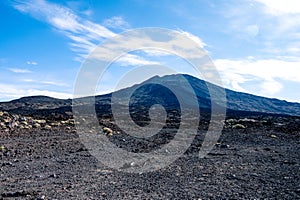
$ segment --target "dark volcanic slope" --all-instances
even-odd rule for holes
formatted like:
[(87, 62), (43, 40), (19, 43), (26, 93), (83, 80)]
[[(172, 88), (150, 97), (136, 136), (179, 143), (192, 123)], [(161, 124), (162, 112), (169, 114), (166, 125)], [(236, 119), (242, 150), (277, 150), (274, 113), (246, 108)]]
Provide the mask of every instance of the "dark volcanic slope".
[[(245, 93), (238, 92), (227, 89), (225, 89), (227, 100), (227, 109), (235, 111), (241, 111), (260, 112), (269, 113), (286, 114), (291, 115), (300, 116), (300, 103), (292, 103), (285, 101), (257, 96)], [(222, 89), (215, 85), (196, 78), (192, 76), (188, 75), (183, 75), (188, 81), (191, 85), (195, 92), (199, 100), (200, 107), (205, 108), (209, 107), (210, 98), (210, 94), (208, 90), (207, 85), (209, 85), (213, 90), (211, 91), (218, 91)], [(190, 89), (183, 87), (178, 77), (182, 75), (169, 75), (162, 77), (154, 77), (156, 83), (157, 82), (163, 84), (167, 82), (171, 85), (176, 85), (178, 89), (184, 94), (188, 94)]]
[[(124, 96), (131, 93), (137, 89), (140, 94), (135, 96), (135, 101), (139, 102), (142, 105), (148, 105), (152, 103), (153, 99), (143, 97), (155, 94), (165, 101), (168, 106), (176, 104), (177, 99), (172, 97), (166, 92), (162, 92), (162, 88), (152, 83), (160, 84), (163, 86), (167, 84), (173, 86), (180, 91), (181, 95), (188, 98), (184, 98), (185, 104), (191, 107), (194, 107), (190, 101), (191, 91), (182, 84), (180, 78), (182, 76), (189, 82), (197, 96), (200, 108), (209, 109), (211, 105), (210, 96), (207, 85), (209, 84), (214, 91), (218, 92), (221, 88), (212, 84), (188, 75), (170, 75), (161, 77), (156, 76), (140, 84), (118, 91), (119, 96)], [(234, 91), (225, 88), (227, 99), (227, 112), (243, 111), (250, 112), (271, 113), (287, 115), (300, 116), (300, 103), (292, 103), (276, 99), (272, 99), (253, 95)], [(26, 97), (16, 100), (10, 102), (0, 103), (0, 110), (11, 110), (9, 111), (25, 114), (22, 112), (34, 112), (34, 110), (54, 112), (52, 110), (71, 111), (72, 102), (70, 99), (66, 100), (56, 99), (43, 96), (37, 96), (35, 97)], [(98, 106), (109, 105), (110, 103), (110, 98), (111, 94), (96, 96), (96, 102)], [(120, 98), (118, 104), (124, 102), (124, 99)]]

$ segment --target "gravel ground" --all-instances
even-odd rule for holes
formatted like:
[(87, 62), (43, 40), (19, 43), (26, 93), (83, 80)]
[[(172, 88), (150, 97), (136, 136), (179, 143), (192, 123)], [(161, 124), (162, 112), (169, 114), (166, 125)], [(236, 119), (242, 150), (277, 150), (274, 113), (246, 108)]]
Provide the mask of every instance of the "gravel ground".
[[(197, 151), (197, 141), (192, 149), (183, 155), (173, 163), (165, 168), (152, 172), (139, 174), (127, 173), (108, 168), (91, 155), (80, 141), (78, 136), (74, 130), (67, 130), (63, 127), (52, 128), (51, 130), (33, 129), (16, 131), (9, 134), (2, 134), (0, 141), (0, 198), (5, 199), (118, 199), (259, 199), (263, 198), (278, 199), (300, 199), (300, 131), (296, 128), (291, 127), (293, 132), (286, 131), (287, 129), (276, 129), (269, 126), (247, 126), (246, 128), (236, 129), (228, 128), (224, 130), (219, 142), (205, 158), (199, 159)], [(289, 123), (290, 127), (294, 123)]]

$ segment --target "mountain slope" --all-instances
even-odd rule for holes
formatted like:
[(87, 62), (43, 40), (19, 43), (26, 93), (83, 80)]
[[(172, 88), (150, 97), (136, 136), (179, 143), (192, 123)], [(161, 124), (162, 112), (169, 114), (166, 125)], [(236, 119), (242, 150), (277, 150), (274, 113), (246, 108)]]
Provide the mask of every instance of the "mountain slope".
[[(216, 93), (222, 89), (222, 88), (213, 84), (204, 81), (189, 75), (169, 75), (161, 77), (156, 76), (142, 83), (129, 88), (124, 89), (117, 92), (118, 93), (122, 93), (117, 96), (125, 96), (129, 94), (138, 88), (142, 86), (145, 88), (137, 93), (146, 94), (148, 93), (153, 95), (158, 93), (159, 87), (154, 87), (153, 83), (170, 86), (180, 91), (180, 95), (183, 96), (185, 102), (184, 103), (190, 107), (194, 107), (196, 105), (190, 104), (189, 98), (193, 96), (190, 88), (186, 87), (182, 80), (182, 76), (188, 81), (196, 95), (198, 99), (199, 104), (200, 108), (209, 109), (211, 105), (211, 100), (210, 93), (208, 89), (208, 84), (210, 89)], [(244, 111), (264, 113), (268, 113), (288, 115), (300, 116), (300, 103), (293, 103), (282, 100), (267, 98), (263, 97), (240, 92), (233, 91), (225, 88), (227, 103), (227, 111)], [(167, 94), (161, 92), (161, 96), (171, 105), (175, 103), (175, 99), (169, 99)], [(145, 100), (140, 99), (135, 101), (141, 101), (141, 104), (147, 104)], [(99, 101), (102, 97), (98, 97)]]
[[(112, 94), (117, 97), (117, 104), (126, 104), (126, 99), (122, 98), (128, 94), (133, 94), (129, 102), (136, 107), (138, 105), (148, 107), (156, 103), (171, 107), (174, 106), (178, 106), (178, 101), (177, 99), (168, 88), (170, 86), (178, 91), (183, 104), (194, 109), (195, 106), (191, 98), (193, 96), (191, 92), (196, 94), (201, 109), (210, 109), (211, 104), (210, 95), (207, 85), (215, 91), (221, 90), (222, 88), (189, 75), (175, 75), (169, 75), (161, 77), (157, 76), (151, 78), (140, 84), (137, 84), (131, 87), (120, 90)], [(276, 99), (267, 98), (225, 89), (227, 100), (227, 108), (228, 112), (238, 111), (239, 112), (253, 112), (278, 114), (300, 116), (300, 104)], [(37, 96), (35, 97), (27, 97), (3, 103), (0, 103), (0, 110), (9, 110), (17, 112), (37, 110), (58, 110), (63, 107), (67, 111), (71, 111), (72, 102), (70, 99), (66, 100), (58, 99), (42, 96)], [(96, 97), (96, 104), (100, 107), (106, 106), (110, 104), (111, 93), (106, 95), (101, 95)], [(193, 89), (193, 91), (183, 83), (182, 76), (187, 81)], [(85, 98), (82, 97), (83, 103)], [(104, 108), (103, 112), (107, 112)]]

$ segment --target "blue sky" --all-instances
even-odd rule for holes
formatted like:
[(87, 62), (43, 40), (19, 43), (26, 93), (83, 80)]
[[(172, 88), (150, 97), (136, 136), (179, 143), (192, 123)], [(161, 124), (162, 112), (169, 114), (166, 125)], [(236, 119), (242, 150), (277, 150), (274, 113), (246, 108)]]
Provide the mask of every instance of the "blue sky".
[[(300, 102), (300, 2), (296, 0), (194, 0), (187, 1), (171, 0), (156, 1), (138, 0), (109, 1), (103, 0), (69, 1), (46, 1), (42, 0), (14, 1), (5, 0), (0, 2), (0, 24), (1, 28), (0, 37), (0, 100), (4, 101), (31, 95), (46, 95), (61, 98), (67, 98), (72, 97), (74, 83), (82, 62), (91, 51), (99, 44), (114, 35), (133, 28), (154, 27), (173, 29), (185, 34), (197, 42), (206, 50), (220, 73), (224, 86), (230, 89), (264, 96)], [(118, 77), (132, 66), (137, 66), (151, 62), (150, 58), (145, 59), (138, 55), (131, 55), (115, 65), (113, 74)], [(113, 90), (113, 83), (109, 84), (109, 80), (118, 79), (111, 74), (106, 77), (106, 82), (103, 86), (103, 93)], [(168, 59), (168, 64), (179, 65), (183, 62), (176, 62)]]

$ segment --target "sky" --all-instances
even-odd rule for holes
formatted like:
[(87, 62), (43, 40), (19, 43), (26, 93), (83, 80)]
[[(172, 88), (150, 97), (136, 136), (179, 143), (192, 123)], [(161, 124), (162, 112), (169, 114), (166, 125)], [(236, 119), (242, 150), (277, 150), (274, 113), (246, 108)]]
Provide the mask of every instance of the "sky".
[[(180, 32), (196, 42), (206, 51), (220, 74), (224, 87), (237, 91), (300, 103), (300, 1), (296, 0), (191, 0), (187, 1), (173, 0), (155, 0), (151, 1), (143, 0), (87, 0), (83, 1), (33, 0), (2, 0), (0, 4), (0, 101), (6, 101), (25, 96), (44, 95), (60, 98), (72, 98), (76, 79), (83, 62), (96, 46), (110, 38), (125, 31), (137, 28), (152, 27), (166, 28)], [(182, 73), (190, 73), (187, 64), (174, 56), (167, 58), (161, 55), (143, 56), (138, 52), (123, 57), (111, 67), (111, 71), (104, 76), (103, 81), (100, 85), (99, 93), (105, 93), (113, 90), (118, 79), (132, 68), (148, 64), (162, 63), (166, 65), (170, 65)]]

